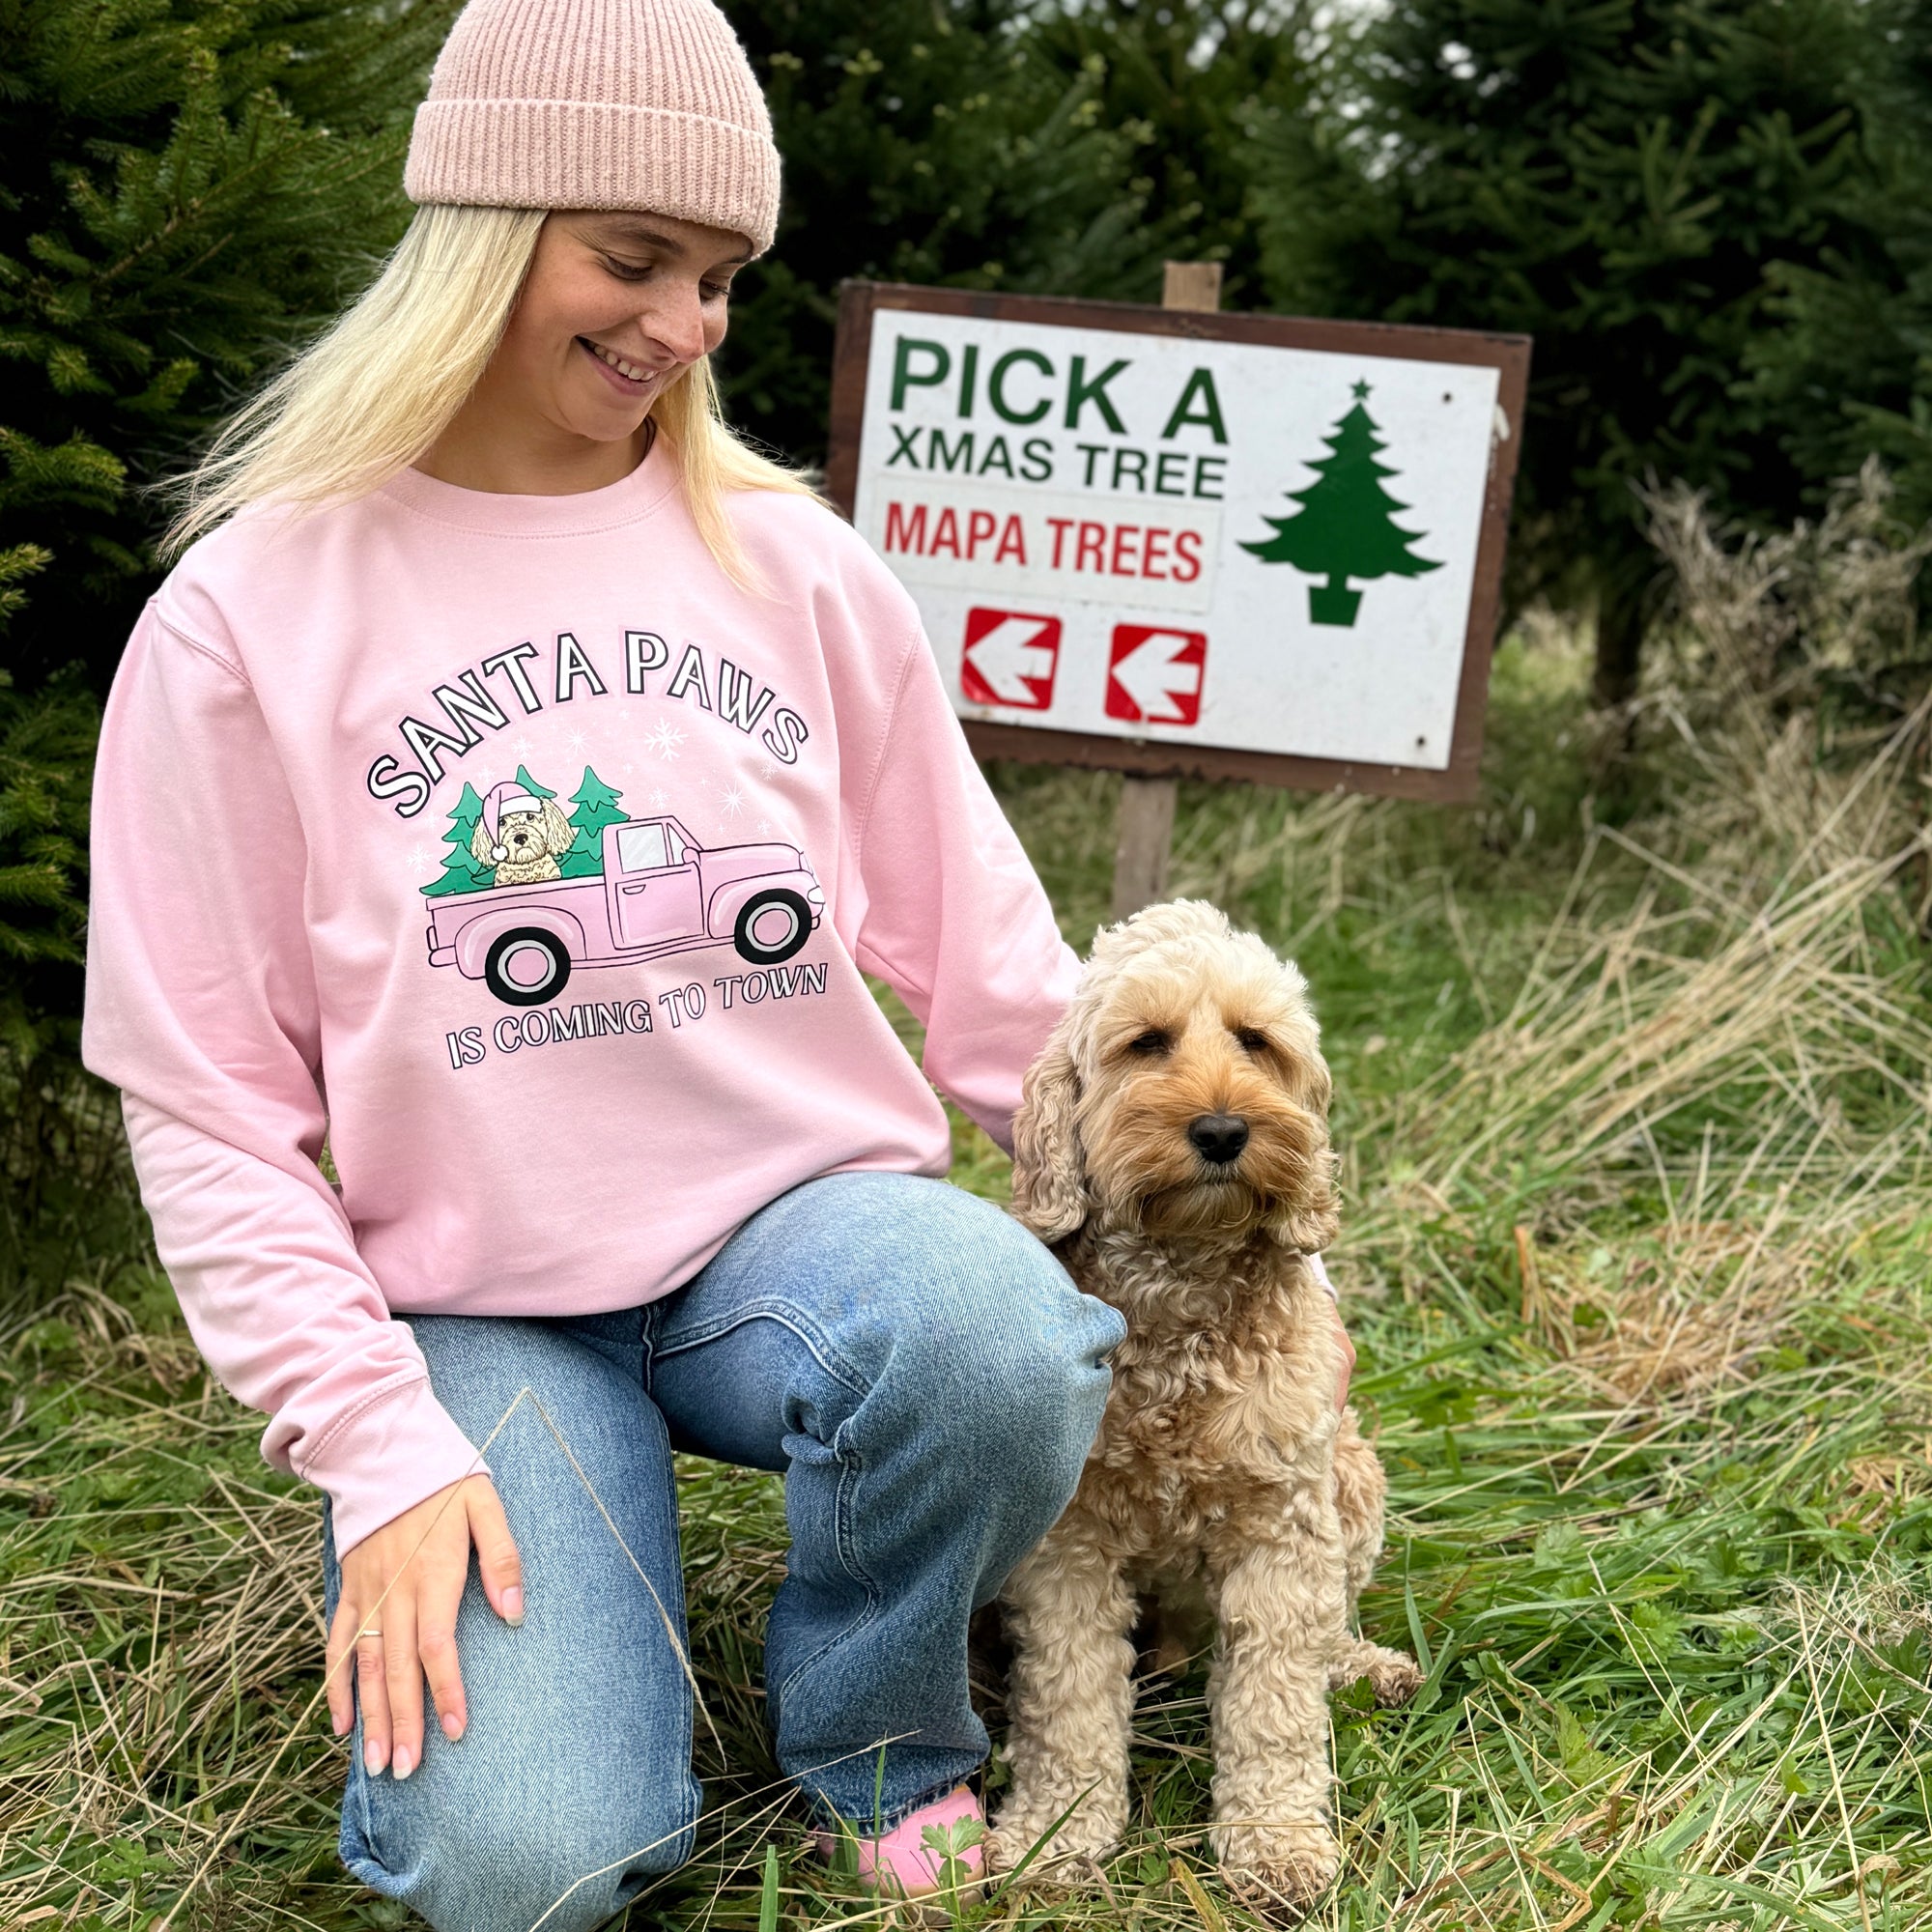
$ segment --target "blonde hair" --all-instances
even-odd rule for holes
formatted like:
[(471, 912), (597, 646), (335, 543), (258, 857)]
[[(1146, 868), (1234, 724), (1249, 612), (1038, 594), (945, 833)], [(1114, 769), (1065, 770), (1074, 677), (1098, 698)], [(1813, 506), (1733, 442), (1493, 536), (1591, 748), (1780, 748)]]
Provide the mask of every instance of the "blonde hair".
[[(364, 496), (411, 465), (438, 440), (467, 399), (500, 339), (529, 270), (545, 211), (432, 204), (421, 208), (374, 281), (334, 324), (223, 425), (197, 465), (173, 486), (183, 507), (161, 543), (167, 558), (244, 506), (270, 499), (306, 509)], [(701, 356), (658, 396), (651, 413), (677, 469), (691, 514), (708, 550), (734, 582), (752, 588), (753, 578), (726, 513), (724, 496), (738, 490), (773, 490), (821, 498), (807, 476), (754, 452), (724, 421), (708, 356)]]

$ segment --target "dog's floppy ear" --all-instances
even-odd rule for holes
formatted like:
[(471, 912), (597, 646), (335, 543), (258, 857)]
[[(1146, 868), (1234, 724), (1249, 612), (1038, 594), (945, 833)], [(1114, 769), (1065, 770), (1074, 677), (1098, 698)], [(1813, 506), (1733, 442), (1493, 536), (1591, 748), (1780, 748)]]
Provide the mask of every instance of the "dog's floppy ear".
[(1304, 1253), (1321, 1253), (1334, 1242), (1340, 1232), (1339, 1200), (1332, 1177), (1335, 1160), (1324, 1140), (1311, 1161), (1314, 1171), (1308, 1187), (1296, 1200), (1280, 1203), (1270, 1211), (1266, 1223), (1269, 1232), (1283, 1247)]
[(1297, 1098), (1300, 1104), (1314, 1114), (1325, 1125), (1333, 1096), (1332, 1077), (1325, 1061), (1319, 1051), (1310, 1047), (1297, 1056), (1300, 1078)]
[(1063, 1024), (1027, 1072), (1014, 1123), (1013, 1208), (1017, 1218), (1043, 1242), (1054, 1243), (1079, 1231), (1089, 1216), (1089, 1203), (1075, 1114), (1082, 1093)]
[(1290, 1082), (1296, 1102), (1307, 1118), (1309, 1129), (1308, 1182), (1294, 1199), (1278, 1204), (1266, 1218), (1269, 1231), (1284, 1247), (1307, 1253), (1319, 1253), (1333, 1242), (1339, 1234), (1339, 1200), (1334, 1180), (1337, 1162), (1329, 1142), (1326, 1118), (1332, 1095), (1332, 1079), (1309, 1017), (1306, 1037), (1295, 1040), (1293, 1061), (1297, 1077)]
[(480, 818), (473, 831), (469, 848), (470, 854), (477, 866), (494, 874), (497, 864), (493, 838)]
[(560, 856), (569, 850), (575, 838), (575, 833), (554, 797), (543, 801), (542, 820), (547, 849), (552, 856)]

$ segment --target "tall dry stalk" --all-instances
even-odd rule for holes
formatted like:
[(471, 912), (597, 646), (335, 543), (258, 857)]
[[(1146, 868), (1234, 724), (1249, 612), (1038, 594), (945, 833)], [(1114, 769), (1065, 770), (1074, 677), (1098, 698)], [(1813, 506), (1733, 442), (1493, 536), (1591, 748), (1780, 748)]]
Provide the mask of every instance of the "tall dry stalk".
[[(1671, 772), (1660, 810), (1626, 827), (1593, 826), (1569, 891), (1509, 1009), (1420, 1092), (1400, 1101), (1380, 1126), (1406, 1176), (1447, 1199), (1567, 1177), (1566, 1213), (1629, 1187), (1659, 1190), (1674, 1219), (1690, 1188), (1701, 1212), (1733, 1212), (1741, 1194), (1799, 1189), (1846, 1217), (1868, 1211), (1886, 1188), (1932, 1171), (1932, 1027), (1905, 983), (1921, 964), (1907, 941), (1931, 844), (1921, 771), (1932, 696), (1893, 674), (1916, 662), (1915, 575), (1932, 548), (1932, 530), (1903, 541), (1888, 529), (1883, 473), (1870, 468), (1816, 526), (1727, 546), (1705, 519), (1700, 498), (1680, 489), (1652, 499), (1654, 536), (1674, 579), (1670, 639), (1646, 701), (1667, 729)], [(1639, 868), (1636, 889), (1602, 880), (1611, 854)], [(1845, 681), (1869, 698), (1846, 724)]]

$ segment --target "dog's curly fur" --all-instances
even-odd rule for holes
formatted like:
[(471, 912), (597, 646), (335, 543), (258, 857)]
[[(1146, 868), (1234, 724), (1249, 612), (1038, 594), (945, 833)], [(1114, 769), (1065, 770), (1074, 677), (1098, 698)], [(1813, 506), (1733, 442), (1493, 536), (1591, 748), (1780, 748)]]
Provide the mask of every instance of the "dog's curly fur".
[[(1214, 1752), (1212, 1845), (1235, 1888), (1258, 1903), (1304, 1904), (1331, 1883), (1339, 1860), (1329, 1822), (1325, 1693), (1366, 1674), (1382, 1702), (1405, 1700), (1421, 1681), (1411, 1659), (1349, 1636), (1353, 1606), (1381, 1548), (1384, 1472), (1350, 1411), (1336, 1413), (1340, 1346), (1329, 1301), (1306, 1260), (1334, 1239), (1338, 1211), (1324, 1118), (1331, 1089), (1302, 975), (1206, 903), (1176, 900), (1102, 932), (1071, 1007), (1027, 1079), (1015, 1129), (1014, 1212), (1058, 1253), (1079, 1284), (1127, 1316), (1106, 1413), (1073, 1502), (1002, 1593), (1013, 1656), (1008, 1700), (1013, 1787), (989, 1841), (994, 1864), (1009, 1868), (1071, 1808), (1034, 1868), (1061, 1874), (1112, 1849), (1126, 1826), (1133, 1625), (1138, 1598), (1204, 1599), (1219, 1629), (1209, 1686)], [(1235, 1160), (1207, 1159), (1188, 1130), (1212, 1116), (1239, 1117), (1248, 1136)]]

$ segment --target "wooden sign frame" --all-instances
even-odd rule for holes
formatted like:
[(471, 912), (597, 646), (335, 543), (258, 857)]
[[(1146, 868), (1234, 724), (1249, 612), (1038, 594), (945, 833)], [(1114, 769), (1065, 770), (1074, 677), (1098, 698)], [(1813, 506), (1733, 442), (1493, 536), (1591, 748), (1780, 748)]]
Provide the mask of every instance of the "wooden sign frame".
[(1477, 796), (1489, 671), (1497, 621), (1508, 520), (1520, 442), (1532, 341), (1523, 335), (1179, 309), (1069, 298), (1021, 296), (850, 280), (840, 284), (825, 492), (850, 521), (854, 515), (863, 413), (874, 314), (882, 310), (921, 312), (1372, 356), (1427, 360), (1496, 368), (1507, 434), (1492, 440), (1475, 565), (1474, 582), (1448, 761), (1440, 771), (961, 720), (977, 756), (1118, 770), (1146, 777), (1229, 779), (1310, 790), (1348, 790), (1449, 803), (1466, 803)]

